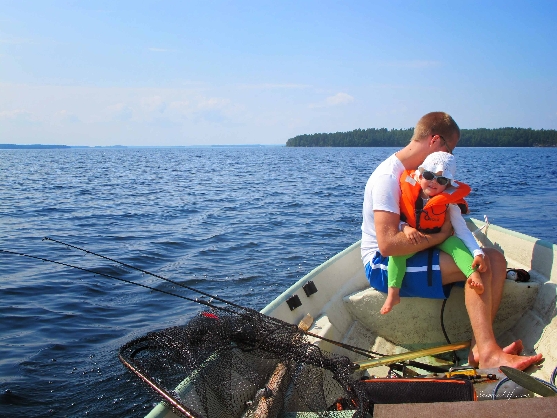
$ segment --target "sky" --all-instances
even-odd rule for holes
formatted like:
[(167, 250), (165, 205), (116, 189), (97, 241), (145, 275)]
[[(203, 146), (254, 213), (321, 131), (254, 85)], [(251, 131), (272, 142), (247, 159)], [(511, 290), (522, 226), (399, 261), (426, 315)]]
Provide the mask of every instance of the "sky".
[(126, 1), (52, 1), (0, 0), (0, 143), (23, 144), (166, 146), (252, 144), (282, 144), (295, 135), (373, 128), (412, 128), (421, 116), (431, 111), (447, 111), (463, 129), (511, 127), (557, 130), (557, 1), (402, 1), (392, 0), (342, 1), (244, 1)]

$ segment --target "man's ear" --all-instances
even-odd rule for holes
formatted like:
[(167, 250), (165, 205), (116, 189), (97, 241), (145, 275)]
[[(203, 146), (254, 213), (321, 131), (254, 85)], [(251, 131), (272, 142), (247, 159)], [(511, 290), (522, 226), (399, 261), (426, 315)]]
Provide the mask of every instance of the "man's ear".
[(439, 136), (436, 134), (434, 135), (430, 135), (429, 138), (429, 143), (428, 143), (430, 147), (435, 146), (436, 143), (441, 140)]

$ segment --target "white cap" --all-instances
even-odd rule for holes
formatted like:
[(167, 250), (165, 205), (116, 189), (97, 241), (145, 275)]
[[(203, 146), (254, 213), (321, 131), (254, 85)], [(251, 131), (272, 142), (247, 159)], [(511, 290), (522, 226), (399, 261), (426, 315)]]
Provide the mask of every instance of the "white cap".
[(418, 168), (420, 175), (425, 171), (429, 171), (435, 174), (441, 172), (440, 176), (444, 177), (450, 180), (450, 185), (457, 187), (459, 186), (454, 182), (455, 178), (456, 170), (456, 161), (453, 155), (446, 152), (435, 152), (429, 155)]

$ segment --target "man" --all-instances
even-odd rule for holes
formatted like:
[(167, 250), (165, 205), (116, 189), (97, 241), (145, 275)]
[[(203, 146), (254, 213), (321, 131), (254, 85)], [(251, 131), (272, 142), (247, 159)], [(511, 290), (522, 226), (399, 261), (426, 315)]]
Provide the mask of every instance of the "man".
[[(449, 296), (451, 284), (466, 281), (464, 274), (458, 269), (451, 256), (433, 248), (452, 234), (452, 227), (448, 217), (439, 233), (421, 235), (412, 243), (400, 230), (400, 193), (399, 178), (404, 170), (416, 169), (429, 154), (438, 151), (452, 152), (460, 138), (460, 129), (451, 116), (443, 112), (433, 112), (425, 115), (417, 122), (412, 139), (408, 145), (381, 163), (372, 174), (367, 183), (364, 196), (361, 253), (370, 285), (380, 291), (387, 292), (386, 268), (389, 256), (416, 253), (407, 260), (407, 273), (400, 289), (400, 295), (443, 299)], [(466, 284), (464, 291), (466, 307), (473, 331), (473, 335), (469, 358), (469, 365), (491, 368), (506, 365), (523, 370), (542, 359), (542, 354), (528, 357), (517, 355), (524, 349), (520, 340), (502, 349), (496, 342), (492, 324), (501, 301), (506, 273), (506, 261), (503, 255), (495, 249), (484, 248), (487, 270), (481, 273), (485, 291), (480, 295)]]

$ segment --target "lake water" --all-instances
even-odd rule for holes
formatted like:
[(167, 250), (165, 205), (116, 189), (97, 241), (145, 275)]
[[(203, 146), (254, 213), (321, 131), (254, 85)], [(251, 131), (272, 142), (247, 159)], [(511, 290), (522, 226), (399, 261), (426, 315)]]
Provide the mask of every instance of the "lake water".
[[(117, 264), (41, 239), (46, 236), (93, 251), (258, 310), (308, 272), (360, 238), (361, 210), (364, 186), (375, 166), (397, 149), (389, 148), (344, 148), (218, 147), (211, 148), (149, 149), (0, 150), (0, 248), (90, 268), (157, 288), (168, 289), (160, 280), (120, 268)], [(97, 416), (144, 416), (159, 399), (123, 367), (117, 357), (118, 348), (126, 342), (149, 331), (185, 323), (199, 308), (195, 303), (51, 263), (0, 253), (0, 416), (66, 417)], [(457, 178), (472, 185), (473, 191), (468, 200), (474, 217), (482, 219), (486, 213), (493, 223), (557, 244), (557, 218), (550, 209), (557, 205), (557, 149), (537, 148), (457, 148)]]

